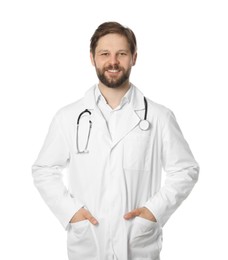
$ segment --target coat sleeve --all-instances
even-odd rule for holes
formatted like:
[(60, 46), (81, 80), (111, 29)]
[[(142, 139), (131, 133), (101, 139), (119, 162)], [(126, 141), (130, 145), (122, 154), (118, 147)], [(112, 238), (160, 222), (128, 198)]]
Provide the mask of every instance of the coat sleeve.
[(169, 110), (162, 130), (162, 146), (161, 159), (163, 168), (166, 173), (164, 184), (158, 192), (146, 202), (145, 206), (152, 212), (162, 227), (165, 224), (169, 218), (178, 207), (183, 201), (189, 195), (191, 191), (198, 179), (199, 169), (199, 165), (195, 160), (190, 149), (188, 144), (184, 138), (182, 133), (176, 121), (174, 114)]
[(41, 195), (44, 200), (51, 210), (59, 220), (65, 229), (66, 229), (72, 216), (83, 206), (80, 202), (72, 198), (69, 192), (64, 184), (62, 177), (62, 171), (66, 166), (70, 158), (69, 153), (69, 148), (62, 132), (60, 124), (58, 120), (58, 116), (56, 115), (53, 120), (50, 126), (49, 131), (43, 146), (39, 154), (37, 159), (32, 167), (32, 172), (34, 183)]

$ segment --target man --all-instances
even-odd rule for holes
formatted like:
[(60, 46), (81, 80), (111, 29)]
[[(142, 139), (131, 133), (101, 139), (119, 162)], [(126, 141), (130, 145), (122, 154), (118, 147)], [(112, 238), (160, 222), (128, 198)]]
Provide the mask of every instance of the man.
[[(99, 83), (88, 90), (84, 97), (78, 101), (61, 109), (56, 115), (53, 120), (43, 147), (33, 167), (33, 175), (35, 184), (46, 202), (68, 233), (68, 255), (70, 260), (84, 260), (88, 259), (107, 260), (111, 259), (128, 260), (146, 259), (158, 260), (162, 244), (162, 228), (172, 214), (191, 191), (198, 178), (199, 168), (183, 136), (172, 112), (168, 109), (147, 99), (129, 80), (132, 66), (136, 63), (137, 56), (135, 35), (131, 30), (115, 22), (108, 22), (100, 25), (91, 38), (90, 51), (91, 62), (95, 67)], [(69, 173), (69, 188), (63, 185), (61, 172), (67, 165)], [(162, 167), (166, 173), (166, 179), (163, 187), (161, 187), (161, 179)]]

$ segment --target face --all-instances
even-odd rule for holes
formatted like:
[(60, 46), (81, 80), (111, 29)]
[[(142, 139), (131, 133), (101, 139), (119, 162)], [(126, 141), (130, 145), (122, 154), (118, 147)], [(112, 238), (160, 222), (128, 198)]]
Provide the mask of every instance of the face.
[(90, 54), (92, 64), (94, 65), (99, 79), (101, 84), (107, 87), (112, 88), (116, 88), (121, 87), (129, 83), (129, 78), (132, 66), (134, 66), (136, 61), (137, 54), (132, 55), (130, 49), (129, 45), (126, 38), (118, 34), (109, 34), (100, 38), (98, 42), (97, 46), (95, 50), (95, 55)]

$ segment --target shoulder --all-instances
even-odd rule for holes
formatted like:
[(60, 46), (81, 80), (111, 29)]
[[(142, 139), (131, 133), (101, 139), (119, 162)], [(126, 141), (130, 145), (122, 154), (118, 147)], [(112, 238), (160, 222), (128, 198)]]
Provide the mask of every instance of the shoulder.
[(80, 99), (72, 103), (66, 105), (59, 109), (56, 113), (55, 117), (60, 120), (60, 119), (64, 119), (64, 118), (66, 119), (76, 115), (82, 108), (83, 104), (83, 98)]
[(156, 117), (161, 120), (167, 120), (171, 117), (169, 116), (173, 116), (173, 114), (172, 110), (164, 105), (158, 103), (151, 100), (152, 99), (146, 98), (147, 99), (148, 107), (148, 114), (150, 110), (150, 114), (154, 117)]
[(56, 116), (60, 118), (65, 118), (74, 117), (80, 113), (86, 108), (89, 109), (89, 107), (94, 101), (94, 90), (95, 86), (89, 88), (85, 94), (84, 97), (82, 97), (76, 101), (65, 106), (61, 108), (57, 111)]
[(172, 110), (169, 108), (161, 104), (155, 102), (149, 99), (147, 99), (148, 105), (148, 118), (152, 123), (155, 127), (155, 125), (160, 129), (163, 131), (167, 131), (167, 129), (179, 129), (179, 127), (177, 123), (176, 118)]

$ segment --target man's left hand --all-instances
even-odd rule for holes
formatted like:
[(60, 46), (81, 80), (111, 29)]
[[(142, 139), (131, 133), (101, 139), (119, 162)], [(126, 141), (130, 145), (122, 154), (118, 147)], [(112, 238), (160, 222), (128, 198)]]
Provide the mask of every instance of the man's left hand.
[(145, 207), (141, 207), (143, 208), (138, 208), (132, 211), (127, 213), (124, 215), (124, 219), (129, 220), (137, 216), (154, 222), (158, 222), (157, 221), (155, 217), (150, 210)]

